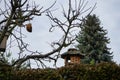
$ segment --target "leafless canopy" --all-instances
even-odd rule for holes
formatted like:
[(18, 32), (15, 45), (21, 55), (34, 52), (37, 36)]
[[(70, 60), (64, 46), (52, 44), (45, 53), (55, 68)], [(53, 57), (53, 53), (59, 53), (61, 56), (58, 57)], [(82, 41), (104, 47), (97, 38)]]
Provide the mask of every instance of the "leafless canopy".
[[(2, 9), (0, 9), (0, 16), (4, 17), (0, 20), (0, 24), (2, 33), (0, 37), (0, 43), (2, 42), (3, 38), (8, 31), (10, 36), (11, 35), (15, 37), (18, 41), (19, 44), (19, 40), (23, 46), (19, 46), (21, 47), (23, 47), (19, 49), (23, 49), (23, 48), (30, 52), (32, 53), (29, 55), (25, 55), (21, 58), (17, 59), (12, 65), (13, 66), (15, 66), (19, 68), (24, 62), (31, 59), (39, 61), (40, 63), (44, 65), (45, 64), (41, 61), (46, 59), (50, 60), (54, 60), (56, 62), (59, 56), (60, 52), (64, 47), (68, 47), (71, 43), (72, 44), (75, 39), (75, 35), (71, 33), (76, 29), (79, 28), (80, 25), (83, 18), (80, 16), (86, 12), (90, 12), (86, 15), (89, 15), (91, 13), (95, 6), (93, 7), (86, 8), (88, 2), (84, 0), (78, 0), (80, 1), (74, 0), (75, 4), (74, 3), (73, 5), (71, 0), (69, 0), (68, 9), (67, 11), (65, 10), (63, 6), (62, 5), (63, 13), (63, 18), (65, 18), (64, 22), (53, 15), (52, 11), (49, 10), (54, 4), (47, 9), (42, 11), (43, 7), (39, 8), (40, 7), (34, 4), (32, 5), (34, 6), (29, 5), (28, 0), (4, 0), (5, 6), (4, 10)], [(53, 50), (52, 50), (47, 53), (42, 53), (38, 52), (30, 51), (27, 49), (27, 46), (25, 46), (24, 41), (19, 38), (12, 33), (16, 26), (24, 26), (24, 22), (31, 20), (35, 17), (33, 16), (41, 16), (42, 13), (45, 13), (46, 11), (46, 14), (52, 22), (51, 27), (49, 30), (51, 32), (53, 32), (53, 28), (58, 28), (63, 32), (63, 36), (56, 42), (51, 43), (51, 47), (53, 47)], [(50, 56), (54, 54), (58, 55), (56, 56), (58, 57), (52, 57)], [(1, 4), (2, 2), (2, 0), (1, 0)]]

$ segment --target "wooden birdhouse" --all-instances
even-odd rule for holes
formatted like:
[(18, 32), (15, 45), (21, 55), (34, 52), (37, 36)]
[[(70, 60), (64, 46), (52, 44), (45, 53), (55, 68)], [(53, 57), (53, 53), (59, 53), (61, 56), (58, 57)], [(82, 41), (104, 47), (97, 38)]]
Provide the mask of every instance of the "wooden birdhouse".
[(62, 54), (61, 57), (62, 58), (65, 60), (65, 66), (75, 64), (80, 64), (80, 59), (84, 58), (84, 55), (79, 53), (81, 52), (76, 49), (72, 48), (69, 49), (68, 50), (68, 51)]
[[(5, 52), (6, 48), (7, 41), (8, 39), (9, 33), (6, 33), (6, 34), (3, 39), (1, 43), (0, 44), (0, 52)], [(1, 31), (0, 34), (1, 36)]]

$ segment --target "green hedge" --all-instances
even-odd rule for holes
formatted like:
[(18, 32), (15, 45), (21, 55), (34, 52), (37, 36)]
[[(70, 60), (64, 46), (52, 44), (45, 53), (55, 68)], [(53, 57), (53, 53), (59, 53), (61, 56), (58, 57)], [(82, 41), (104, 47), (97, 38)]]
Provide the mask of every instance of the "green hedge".
[(17, 71), (17, 70), (6, 69), (6, 71), (1, 70), (0, 73), (0, 80), (120, 80), (120, 66), (114, 63), (99, 63), (101, 64), (93, 65), (86, 65), (84, 64), (71, 66), (67, 67), (63, 67), (56, 69), (31, 69), (21, 70)]

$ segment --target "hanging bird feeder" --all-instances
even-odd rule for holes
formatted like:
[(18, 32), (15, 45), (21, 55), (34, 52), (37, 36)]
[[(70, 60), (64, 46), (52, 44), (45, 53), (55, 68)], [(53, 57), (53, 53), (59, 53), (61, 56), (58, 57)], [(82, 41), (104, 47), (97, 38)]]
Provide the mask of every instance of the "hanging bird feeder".
[[(3, 39), (1, 43), (0, 44), (0, 52), (5, 52), (6, 48), (6, 45), (8, 37), (9, 34), (7, 32)], [(1, 36), (1, 31), (0, 34)]]
[(28, 32), (32, 32), (32, 25), (33, 24), (29, 23), (27, 24), (26, 25), (26, 29)]

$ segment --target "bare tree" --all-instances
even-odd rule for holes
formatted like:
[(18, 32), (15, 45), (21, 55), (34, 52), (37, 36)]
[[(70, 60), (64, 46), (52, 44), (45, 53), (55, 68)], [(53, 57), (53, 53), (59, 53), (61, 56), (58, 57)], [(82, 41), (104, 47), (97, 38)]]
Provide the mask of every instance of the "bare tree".
[[(31, 53), (30, 55), (25, 54), (21, 59), (21, 57), (15, 61), (12, 65), (12, 66), (16, 66), (18, 68), (25, 62), (31, 59), (35, 60), (36, 61), (40, 62), (40, 64), (44, 66), (43, 60), (52, 60), (56, 62), (59, 57), (60, 53), (61, 50), (65, 47), (67, 47), (74, 42), (75, 38), (75, 34), (71, 33), (74, 32), (72, 31), (78, 28), (81, 24), (81, 21), (84, 19), (80, 16), (82, 16), (82, 14), (88, 11), (89, 11), (88, 16), (91, 13), (95, 6), (94, 7), (90, 7), (86, 9), (87, 3), (89, 3), (83, 0), (80, 0), (78, 3), (77, 0), (75, 0), (75, 2), (74, 7), (71, 0), (69, 0), (68, 8), (67, 12), (62, 6), (63, 12), (63, 16), (64, 14), (65, 21), (61, 21), (61, 20), (54, 16), (53, 17), (52, 11), (49, 10), (54, 4), (50, 7), (47, 9), (42, 11), (43, 7), (39, 9), (38, 10), (38, 6), (35, 5), (31, 7), (27, 2), (29, 1), (27, 0), (10, 0), (8, 4), (5, 0), (5, 3), (4, 1), (6, 7), (5, 10), (2, 10), (1, 8), (1, 14), (4, 17), (3, 20), (0, 21), (0, 24), (2, 29), (2, 33), (0, 37), (0, 43), (1, 43), (4, 37), (7, 32), (11, 35), (15, 37), (18, 43), (20, 51), (22, 51), (24, 49)], [(51, 47), (54, 49), (50, 51), (47, 52), (49, 53), (42, 53), (34, 51), (29, 51), (27, 48), (27, 46), (22, 39), (17, 37), (14, 33), (12, 33), (16, 26), (24, 26), (24, 22), (31, 20), (35, 17), (33, 16), (41, 16), (42, 12), (43, 14), (45, 11), (47, 15), (53, 23), (54, 24), (51, 24), (52, 27), (48, 30), (51, 32), (53, 32), (53, 28), (60, 28), (60, 29), (63, 33), (62, 39), (61, 37), (56, 43), (55, 41), (51, 43)], [(56, 53), (56, 56), (52, 57), (52, 55), (55, 55)], [(28, 29), (29, 33), (30, 32), (32, 31)]]

